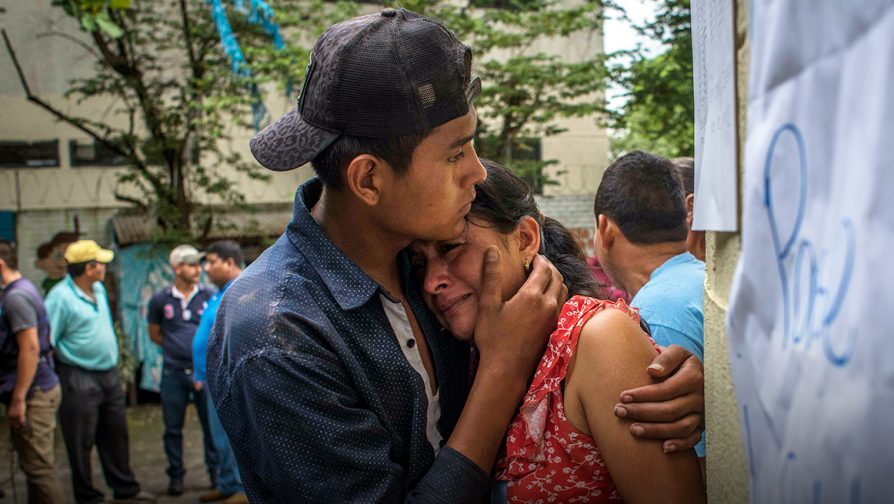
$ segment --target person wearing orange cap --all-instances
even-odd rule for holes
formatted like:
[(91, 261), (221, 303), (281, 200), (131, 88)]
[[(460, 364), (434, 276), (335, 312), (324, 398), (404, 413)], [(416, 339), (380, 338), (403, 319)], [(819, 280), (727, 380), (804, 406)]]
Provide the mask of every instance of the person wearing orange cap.
[(80, 504), (102, 502), (105, 496), (92, 485), (91, 453), (94, 443), (98, 449), (105, 479), (114, 492), (114, 499), (125, 501), (154, 501), (156, 496), (141, 490), (130, 467), (125, 397), (118, 370), (118, 346), (104, 283), (107, 265), (114, 259), (114, 252), (100, 247), (94, 240), (80, 240), (69, 245), (65, 252), (68, 274), (65, 279), (52, 288), (46, 298), (46, 305), (57, 362), (57, 371), (62, 386), (63, 396), (59, 411), (60, 423), (70, 463), (75, 500)]

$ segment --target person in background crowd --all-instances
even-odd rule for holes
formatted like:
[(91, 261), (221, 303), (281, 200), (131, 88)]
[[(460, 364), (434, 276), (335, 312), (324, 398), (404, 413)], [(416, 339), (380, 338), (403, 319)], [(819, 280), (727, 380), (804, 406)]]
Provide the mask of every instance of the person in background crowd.
[(602, 267), (597, 256), (595, 255), (586, 259), (586, 262), (591, 274), (594, 278), (602, 287), (605, 299), (616, 300), (621, 299), (629, 304), (631, 295), (614, 285), (609, 277)]
[(671, 160), (679, 175), (682, 181), (685, 194), (685, 201), (687, 212), (687, 224), (688, 228), (687, 243), (687, 247), (690, 253), (698, 259), (704, 262), (706, 252), (705, 231), (692, 231), (694, 203), (694, 159), (690, 157), (681, 157)]
[(35, 262), (35, 266), (47, 275), (40, 284), (45, 296), (56, 283), (64, 279), (67, 273), (66, 268), (67, 264), (64, 258), (64, 254), (68, 245), (78, 240), (78, 233), (65, 231), (62, 231), (55, 234), (49, 242), (39, 245), (37, 252), (37, 259)]
[[(244, 258), (239, 244), (232, 240), (221, 240), (211, 244), (205, 251), (204, 269), (208, 277), (219, 289), (209, 300), (193, 340), (194, 377), (196, 390), (201, 391), (206, 385), (206, 357), (207, 345), (221, 298), (233, 282), (239, 275), (244, 267)], [(248, 502), (235, 457), (225, 432), (221, 424), (210, 394), (206, 392), (205, 395), (208, 424), (219, 459), (220, 473), (217, 488), (199, 496), (201, 502), (224, 500), (224, 504), (240, 504)]]
[(62, 387), (62, 402), (58, 413), (70, 464), (75, 498), (79, 504), (94, 504), (104, 501), (104, 495), (92, 485), (91, 451), (96, 444), (106, 482), (113, 490), (116, 501), (155, 501), (155, 495), (141, 490), (130, 467), (125, 396), (118, 370), (118, 343), (103, 282), (107, 265), (113, 260), (114, 252), (102, 248), (93, 240), (78, 240), (68, 246), (65, 253), (68, 275), (48, 292), (46, 305), (57, 363), (56, 367)]
[(54, 449), (56, 417), (61, 397), (61, 388), (53, 366), (49, 321), (43, 300), (36, 287), (19, 273), (16, 249), (12, 243), (0, 239), (0, 279), (2, 286), (0, 297), (0, 401), (6, 406), (12, 441), (19, 458), (20, 466), (27, 477), (28, 503), (64, 503), (61, 485), (56, 471)]
[(168, 494), (176, 496), (183, 494), (183, 479), (185, 472), (183, 461), (183, 430), (187, 405), (191, 402), (195, 404), (203, 433), (205, 461), (212, 488), (216, 488), (218, 475), (218, 457), (208, 425), (205, 391), (194, 387), (192, 343), (202, 315), (212, 294), (207, 288), (199, 283), (201, 271), (200, 262), (203, 256), (197, 249), (190, 245), (180, 245), (170, 252), (169, 261), (174, 273), (174, 282), (160, 290), (150, 299), (147, 309), (147, 318), (150, 339), (162, 347), (163, 363), (160, 390), (164, 424), (164, 447), (169, 465), (167, 471), (169, 478)]
[[(703, 361), (704, 357), (704, 294), (705, 264), (687, 251), (686, 207), (680, 178), (670, 160), (646, 152), (634, 151), (619, 158), (606, 169), (596, 194), (594, 210), (597, 221), (594, 240), (595, 250), (603, 267), (613, 282), (632, 295), (631, 306), (636, 307), (649, 326), (653, 340), (663, 346), (677, 344), (687, 349)], [(704, 436), (696, 448), (699, 457), (705, 457)]]

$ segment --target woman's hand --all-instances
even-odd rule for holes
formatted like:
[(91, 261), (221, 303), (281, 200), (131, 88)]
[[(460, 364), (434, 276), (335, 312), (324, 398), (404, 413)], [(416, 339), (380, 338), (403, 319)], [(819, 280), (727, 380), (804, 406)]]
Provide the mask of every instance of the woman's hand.
[(631, 434), (636, 437), (664, 440), (663, 447), (665, 452), (669, 453), (692, 448), (700, 441), (702, 427), (704, 422), (704, 370), (702, 362), (687, 350), (677, 345), (671, 345), (655, 358), (647, 369), (650, 376), (662, 382), (624, 391), (619, 395), (620, 403), (615, 405), (614, 410), (616, 416), (633, 421), (630, 427)]

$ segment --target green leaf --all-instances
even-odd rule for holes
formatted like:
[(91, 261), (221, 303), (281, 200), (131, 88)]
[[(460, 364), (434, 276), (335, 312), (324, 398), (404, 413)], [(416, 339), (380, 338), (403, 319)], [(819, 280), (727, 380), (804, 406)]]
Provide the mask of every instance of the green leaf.
[(88, 14), (82, 14), (80, 18), (80, 22), (82, 27), (85, 31), (91, 32), (95, 32), (97, 29), (96, 21), (92, 15)]
[(122, 29), (110, 19), (107, 12), (104, 11), (96, 16), (96, 22), (101, 30), (109, 36), (109, 37), (117, 39), (123, 35)]
[(127, 9), (131, 7), (132, 1), (130, 0), (109, 0), (109, 7), (113, 9)]

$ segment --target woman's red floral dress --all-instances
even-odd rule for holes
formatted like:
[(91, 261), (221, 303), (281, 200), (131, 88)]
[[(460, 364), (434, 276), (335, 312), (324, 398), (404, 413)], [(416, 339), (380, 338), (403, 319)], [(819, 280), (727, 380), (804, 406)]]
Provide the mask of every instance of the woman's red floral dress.
[(504, 456), (497, 461), (497, 479), (508, 481), (507, 496), (509, 503), (561, 503), (622, 501), (621, 497), (611, 478), (598, 448), (591, 437), (580, 432), (567, 420), (564, 409), (562, 384), (576, 348), (581, 330), (587, 321), (597, 312), (608, 307), (620, 309), (639, 324), (639, 311), (628, 306), (623, 300), (607, 301), (574, 295), (563, 307), (556, 329), (552, 335), (519, 412), (508, 429)]

